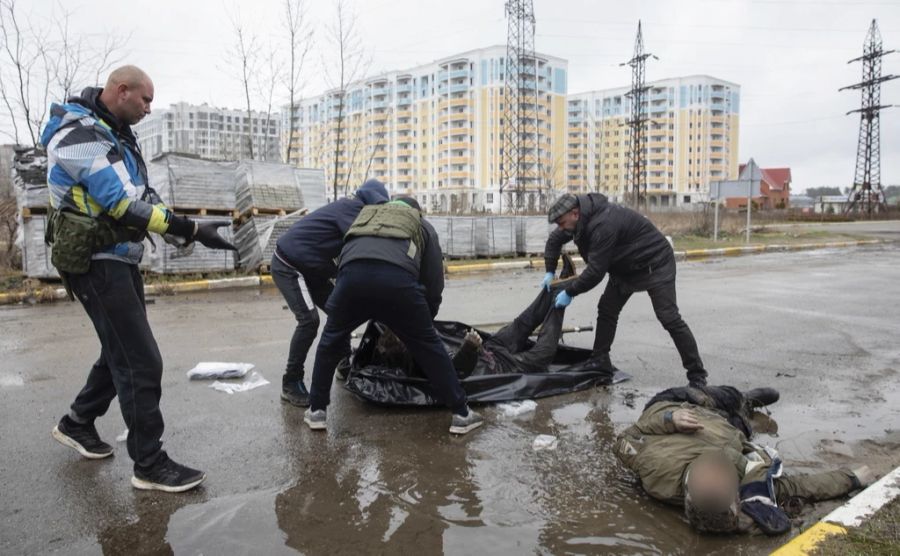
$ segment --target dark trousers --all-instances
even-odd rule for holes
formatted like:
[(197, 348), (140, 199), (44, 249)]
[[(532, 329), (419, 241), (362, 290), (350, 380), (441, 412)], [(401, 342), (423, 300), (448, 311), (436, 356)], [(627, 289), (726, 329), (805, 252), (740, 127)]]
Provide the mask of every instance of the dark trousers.
[[(485, 345), (488, 350), (498, 345), (512, 354), (520, 370), (527, 372), (546, 372), (556, 354), (561, 336), (565, 309), (553, 309), (553, 303), (560, 288), (554, 288), (549, 292), (542, 288), (538, 296), (513, 322), (499, 330)], [(534, 345), (526, 351), (525, 348), (529, 338), (538, 326), (542, 327)]]
[(339, 272), (335, 288), (326, 305), (327, 320), (318, 345), (313, 373), (310, 402), (313, 410), (325, 409), (330, 401), (330, 392), (336, 365), (342, 354), (342, 346), (347, 342), (352, 331), (369, 319), (383, 323), (403, 342), (410, 354), (431, 383), (436, 397), (456, 413), (463, 413), (466, 405), (466, 396), (459, 382), (449, 356), (433, 325), (432, 317), (425, 295), (425, 289), (411, 273), (396, 265), (374, 260), (358, 260), (347, 264)]
[[(295, 317), (297, 323), (290, 344), (283, 383), (303, 381), (305, 362), (310, 348), (317, 334), (320, 321), (317, 308), (324, 309), (333, 289), (332, 283), (328, 279), (308, 273), (306, 275), (282, 261), (277, 255), (273, 255), (271, 263), (271, 274), (274, 281)], [(343, 356), (350, 353), (349, 337), (344, 347)]]
[(71, 406), (71, 415), (77, 422), (88, 423), (105, 414), (114, 398), (118, 396), (120, 408), (128, 429), (127, 450), (136, 466), (149, 467), (163, 454), (161, 439), (165, 425), (159, 406), (163, 365), (161, 356), (147, 319), (141, 275), (136, 265), (110, 260), (93, 260), (87, 273), (79, 275), (66, 275), (73, 293), (82, 304), (93, 324), (101, 343), (101, 355), (91, 369), (86, 383)]
[(705, 385), (707, 375), (700, 357), (698, 347), (691, 331), (680, 315), (676, 300), (675, 269), (675, 262), (673, 257), (669, 263), (658, 269), (654, 269), (645, 276), (631, 277), (627, 280), (611, 275), (605, 290), (598, 303), (597, 327), (593, 349), (594, 356), (608, 359), (611, 346), (615, 336), (619, 314), (633, 293), (639, 291), (646, 291), (650, 297), (653, 308), (658, 320), (669, 333), (681, 357), (689, 382)]

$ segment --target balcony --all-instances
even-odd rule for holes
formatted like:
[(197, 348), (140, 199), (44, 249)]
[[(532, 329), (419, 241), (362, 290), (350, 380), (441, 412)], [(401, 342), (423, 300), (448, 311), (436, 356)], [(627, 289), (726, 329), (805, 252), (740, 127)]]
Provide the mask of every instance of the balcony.
[(449, 87), (449, 91), (451, 94), (454, 93), (464, 92), (468, 91), (469, 87), (468, 83), (462, 83), (458, 84), (451, 84)]
[(469, 135), (473, 130), (468, 127), (452, 127), (447, 130), (450, 136), (459, 135)]

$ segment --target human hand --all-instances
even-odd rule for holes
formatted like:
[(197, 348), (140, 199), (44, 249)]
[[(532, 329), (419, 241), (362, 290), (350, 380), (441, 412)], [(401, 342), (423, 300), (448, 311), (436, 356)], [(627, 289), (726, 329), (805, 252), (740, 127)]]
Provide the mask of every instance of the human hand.
[(688, 409), (678, 409), (672, 413), (672, 422), (678, 432), (687, 433), (693, 433), (704, 428), (697, 420), (696, 416), (692, 410)]
[(568, 294), (563, 290), (558, 293), (555, 299), (554, 307), (558, 309), (566, 307), (573, 301), (573, 297)]
[(203, 245), (209, 248), (214, 249), (230, 250), (237, 251), (236, 247), (218, 234), (218, 228), (230, 225), (230, 221), (211, 221), (209, 222), (198, 223), (194, 238)]
[(550, 290), (550, 285), (556, 275), (552, 272), (547, 272), (544, 277), (541, 283), (541, 287), (545, 289), (549, 292)]

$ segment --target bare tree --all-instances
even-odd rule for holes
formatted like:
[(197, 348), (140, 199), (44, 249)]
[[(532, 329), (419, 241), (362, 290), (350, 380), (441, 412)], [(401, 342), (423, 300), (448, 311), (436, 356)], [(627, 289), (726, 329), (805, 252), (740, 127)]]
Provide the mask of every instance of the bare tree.
[[(356, 17), (346, 0), (335, 0), (335, 18), (332, 25), (327, 28), (327, 38), (331, 48), (335, 53), (334, 68), (325, 63), (325, 73), (338, 104), (335, 120), (335, 138), (333, 156), (333, 190), (334, 200), (338, 199), (339, 169), (339, 159), (344, 149), (342, 139), (349, 85), (360, 78), (365, 69), (367, 62), (359, 35), (356, 28)], [(330, 94), (327, 102), (330, 108), (331, 103)]]
[[(15, 107), (11, 112), (11, 117), (15, 119), (19, 114), (23, 119), (32, 144), (37, 146), (39, 139), (38, 135), (43, 116), (46, 110), (46, 102), (42, 105), (35, 98), (34, 87), (42, 88), (44, 100), (49, 95), (49, 79), (44, 79), (42, 84), (35, 83), (47, 74), (46, 64), (40, 65), (46, 58), (46, 53), (41, 42), (34, 37), (31, 29), (25, 29), (20, 21), (15, 0), (0, 0), (0, 35), (2, 39), (3, 53), (9, 62), (12, 73), (11, 85), (5, 85), (2, 90), (5, 104), (9, 107)], [(17, 124), (14, 128), (15, 140), (19, 143), (19, 132)]]
[(18, 144), (24, 129), (33, 145), (37, 144), (50, 99), (64, 100), (75, 92), (75, 87), (86, 83), (94, 76), (94, 83), (120, 59), (129, 37), (114, 34), (108, 35), (102, 46), (96, 47), (85, 36), (73, 34), (69, 26), (70, 13), (65, 11), (60, 3), (49, 22), (41, 22), (40, 26), (33, 25), (20, 13), (16, 0), (0, 0), (0, 60), (0, 96), (6, 109), (13, 132), (9, 134)]
[(294, 125), (301, 86), (300, 77), (304, 63), (312, 44), (313, 31), (308, 25), (306, 17), (306, 7), (303, 0), (285, 0), (284, 5), (285, 16), (283, 23), (287, 34), (289, 46), (289, 62), (284, 81), (288, 91), (289, 110), (287, 136), (284, 162), (290, 164), (293, 141)]
[(247, 122), (245, 127), (250, 159), (254, 159), (253, 123), (250, 91), (253, 77), (257, 72), (258, 55), (258, 38), (252, 33), (245, 30), (239, 15), (235, 15), (230, 18), (235, 36), (229, 52), (229, 57), (237, 67), (238, 77), (245, 97)]
[(272, 110), (276, 86), (280, 80), (283, 72), (281, 59), (278, 56), (277, 49), (273, 48), (268, 49), (265, 57), (266, 63), (261, 71), (257, 73), (256, 88), (257, 94), (266, 102), (263, 121), (261, 126), (264, 136), (262, 152), (260, 155), (260, 160), (268, 160), (269, 149), (270, 145), (270, 135), (269, 131), (272, 123)]

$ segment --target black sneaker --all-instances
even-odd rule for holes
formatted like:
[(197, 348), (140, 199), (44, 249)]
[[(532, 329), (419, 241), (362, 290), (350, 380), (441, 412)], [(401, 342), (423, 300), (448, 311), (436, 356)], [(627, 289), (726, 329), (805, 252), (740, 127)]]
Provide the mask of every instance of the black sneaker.
[(750, 408), (753, 409), (774, 404), (779, 400), (780, 396), (779, 392), (772, 388), (757, 388), (745, 392), (744, 395)]
[(52, 437), (60, 443), (77, 451), (84, 457), (90, 459), (101, 459), (113, 455), (113, 447), (101, 440), (93, 423), (85, 424), (80, 424), (65, 415), (51, 431)]
[(310, 403), (309, 398), (310, 395), (302, 380), (284, 383), (282, 384), (281, 400), (297, 407), (308, 407)]
[(179, 464), (172, 460), (164, 453), (158, 459), (156, 463), (148, 469), (142, 471), (136, 464), (131, 482), (134, 488), (142, 490), (156, 490), (173, 493), (182, 492), (195, 488), (205, 480), (206, 476), (204, 472)]

